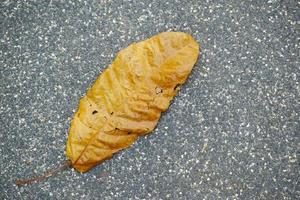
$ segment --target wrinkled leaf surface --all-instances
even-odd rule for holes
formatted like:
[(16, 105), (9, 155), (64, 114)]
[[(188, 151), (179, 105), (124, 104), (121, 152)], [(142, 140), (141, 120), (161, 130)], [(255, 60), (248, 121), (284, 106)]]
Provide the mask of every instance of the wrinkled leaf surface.
[(72, 121), (67, 144), (67, 155), (70, 159), (74, 168), (81, 172), (87, 171), (98, 164), (109, 158), (115, 153), (131, 145), (140, 136), (151, 132), (155, 127), (161, 115), (169, 106), (171, 101), (178, 91), (180, 85), (184, 83), (192, 69), (199, 55), (199, 45), (190, 35), (179, 32), (164, 32), (138, 43), (134, 43), (119, 52), (111, 65), (101, 74), (87, 93), (80, 101), (78, 109)]

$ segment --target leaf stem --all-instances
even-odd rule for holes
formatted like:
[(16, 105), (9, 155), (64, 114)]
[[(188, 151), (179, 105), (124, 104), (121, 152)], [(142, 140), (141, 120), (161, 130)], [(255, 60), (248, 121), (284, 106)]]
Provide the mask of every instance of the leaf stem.
[(71, 167), (72, 166), (72, 162), (70, 160), (66, 160), (62, 165), (57, 168), (53, 170), (46, 171), (43, 175), (37, 176), (31, 178), (25, 179), (20, 179), (15, 181), (16, 185), (21, 186), (26, 184), (30, 184), (35, 182), (39, 182), (40, 181), (48, 178), (58, 173)]

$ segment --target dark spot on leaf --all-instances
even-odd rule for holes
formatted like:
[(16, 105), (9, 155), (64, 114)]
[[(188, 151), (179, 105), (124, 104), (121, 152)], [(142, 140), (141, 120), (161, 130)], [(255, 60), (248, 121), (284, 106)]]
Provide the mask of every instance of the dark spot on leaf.
[(93, 115), (99, 112), (97, 110), (96, 111), (95, 109), (92, 113)]
[(112, 115), (115, 113), (113, 112), (109, 113)]
[(131, 132), (126, 133), (129, 135), (133, 133)]

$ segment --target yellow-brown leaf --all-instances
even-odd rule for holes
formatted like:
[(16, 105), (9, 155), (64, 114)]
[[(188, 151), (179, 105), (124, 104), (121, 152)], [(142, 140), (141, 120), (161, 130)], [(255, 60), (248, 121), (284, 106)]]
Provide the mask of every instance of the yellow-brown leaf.
[(98, 164), (107, 159), (120, 150), (129, 146), (140, 136), (151, 132), (155, 127), (160, 117), (162, 111), (166, 111), (178, 90), (177, 86), (184, 83), (192, 69), (199, 55), (199, 45), (190, 35), (180, 32), (164, 32), (138, 43), (134, 43), (119, 52), (116, 58), (110, 66), (101, 74), (92, 87), (88, 90), (87, 95), (80, 100), (79, 107), (72, 121), (67, 144), (67, 155), (70, 159), (74, 168), (81, 172), (87, 171)]

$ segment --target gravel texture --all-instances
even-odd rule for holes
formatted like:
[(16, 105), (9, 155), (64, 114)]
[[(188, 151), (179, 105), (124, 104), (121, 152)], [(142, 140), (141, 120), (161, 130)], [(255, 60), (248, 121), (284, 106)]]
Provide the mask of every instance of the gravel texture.
[[(300, 199), (299, 141), (300, 81), (299, 49), (300, 3), (295, 0), (220, 1), (200, 0), (170, 0), (154, 1), (140, 0), (114, 1), (110, 0), (46, 1), (5, 0), (0, 2), (0, 118), (1, 122), (0, 139), (0, 199), (189, 199)], [(55, 167), (65, 160), (65, 145), (70, 122), (80, 99), (98, 76), (112, 61), (118, 51), (133, 42), (145, 39), (157, 33), (171, 30), (191, 33), (201, 45), (202, 54), (189, 79), (166, 113), (162, 117), (155, 131), (150, 135), (140, 138), (132, 147), (117, 154), (110, 160), (84, 174), (69, 170), (36, 184), (20, 187), (14, 185), (15, 179), (29, 177)]]

